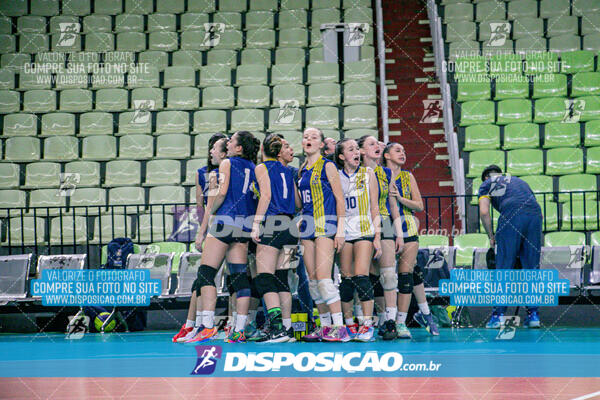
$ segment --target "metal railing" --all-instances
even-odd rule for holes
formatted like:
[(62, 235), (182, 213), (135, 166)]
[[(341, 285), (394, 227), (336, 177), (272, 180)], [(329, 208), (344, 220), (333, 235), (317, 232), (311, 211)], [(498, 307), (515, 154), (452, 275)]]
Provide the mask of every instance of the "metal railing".
[(375, 2), (376, 22), (377, 48), (379, 63), (380, 98), (381, 120), (383, 135), (383, 140), (386, 144), (389, 140), (388, 101), (387, 87), (385, 82), (386, 78), (385, 69), (385, 47), (383, 21), (383, 14), (381, 0), (376, 0)]

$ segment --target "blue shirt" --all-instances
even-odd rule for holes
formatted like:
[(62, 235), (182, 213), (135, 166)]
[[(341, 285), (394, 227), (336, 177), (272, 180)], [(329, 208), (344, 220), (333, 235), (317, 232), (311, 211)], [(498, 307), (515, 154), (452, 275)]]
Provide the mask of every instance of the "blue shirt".
[(512, 176), (497, 175), (490, 178), (481, 184), (478, 195), (480, 199), (484, 197), (490, 198), (492, 206), (503, 216), (510, 217), (520, 213), (542, 216), (541, 208), (537, 202), (534, 194), (529, 186), (526, 182), (519, 178)]
[(251, 231), (252, 221), (246, 221), (249, 217), (255, 215), (257, 203), (255, 192), (256, 181), (255, 172), (255, 164), (251, 161), (238, 157), (230, 157), (230, 172), (229, 183), (226, 195), (224, 201), (215, 214), (217, 216), (230, 218), (216, 218), (216, 220), (226, 224), (241, 227), (246, 231)]
[(295, 211), (294, 184), (293, 177), (293, 171), (276, 160), (266, 160), (263, 163), (267, 169), (270, 181), (271, 189), (271, 199), (265, 215), (280, 215), (282, 214), (293, 215)]
[(302, 215), (313, 219), (315, 230), (315, 237), (328, 234), (326, 225), (327, 223), (336, 224), (337, 218), (336, 202), (326, 172), (326, 165), (333, 162), (321, 156), (313, 165), (304, 167), (300, 172), (298, 187), (302, 203)]
[(208, 174), (208, 168), (209, 167), (205, 166), (197, 170), (198, 176), (198, 183), (203, 194), (203, 204), (206, 208), (207, 202), (207, 198), (208, 186), (207, 182)]

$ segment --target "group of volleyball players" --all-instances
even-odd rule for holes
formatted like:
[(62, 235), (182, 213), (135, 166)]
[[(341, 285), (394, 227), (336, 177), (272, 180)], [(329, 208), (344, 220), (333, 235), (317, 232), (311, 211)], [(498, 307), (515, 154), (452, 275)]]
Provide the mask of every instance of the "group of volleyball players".
[[(346, 138), (336, 142), (334, 156), (324, 157), (326, 139), (320, 129), (308, 128), (303, 132), (302, 145), (305, 160), (298, 171), (291, 165), (295, 152), (280, 134), (268, 134), (261, 144), (250, 132), (239, 131), (229, 138), (222, 134), (214, 134), (209, 141), (208, 166), (198, 170), (196, 197), (198, 207), (204, 210), (196, 240), (196, 248), (202, 252), (201, 265), (192, 288), (192, 296), (186, 322), (173, 338), (174, 342), (200, 342), (216, 338), (215, 313), (217, 294), (215, 277), (226, 259), (230, 315), (225, 340), (230, 343), (251, 341), (266, 342), (295, 341), (291, 321), (290, 260), (299, 244), (302, 249), (302, 265), (306, 270), (310, 295), (319, 313), (320, 325), (309, 323), (309, 331), (302, 340), (344, 342), (351, 340), (367, 342), (375, 339), (375, 327), (382, 339), (412, 338), (406, 320), (412, 294), (416, 298), (419, 310), (414, 316), (415, 321), (433, 335), (439, 334), (426, 300), (422, 274), (415, 266), (418, 249), (417, 222), (412, 213), (424, 209), (414, 175), (402, 169), (406, 159), (404, 148), (398, 143), (383, 144), (370, 135), (357, 140)], [(263, 329), (256, 329), (257, 308), (262, 305), (266, 311)], [(341, 281), (336, 288), (333, 277), (334, 262), (339, 266)], [(262, 162), (256, 166), (259, 151)]]

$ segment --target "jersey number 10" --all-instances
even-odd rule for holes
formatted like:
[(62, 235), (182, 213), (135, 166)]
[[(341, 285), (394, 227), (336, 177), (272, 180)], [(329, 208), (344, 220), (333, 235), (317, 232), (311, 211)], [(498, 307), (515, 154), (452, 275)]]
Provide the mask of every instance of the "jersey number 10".
[(346, 197), (346, 208), (349, 209), (353, 209), (357, 207), (357, 201), (356, 197)]

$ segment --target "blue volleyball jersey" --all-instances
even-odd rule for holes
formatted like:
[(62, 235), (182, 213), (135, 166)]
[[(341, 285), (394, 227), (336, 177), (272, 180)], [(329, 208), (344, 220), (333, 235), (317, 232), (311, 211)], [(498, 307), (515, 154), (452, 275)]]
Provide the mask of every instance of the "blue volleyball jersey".
[(228, 189), (224, 201), (215, 214), (217, 216), (230, 218), (217, 218), (216, 220), (224, 223), (228, 225), (233, 225), (237, 227), (242, 227), (244, 230), (251, 231), (251, 222), (244, 224), (245, 220), (250, 216), (254, 215), (256, 211), (257, 201), (255, 194), (256, 179), (255, 174), (255, 165), (252, 161), (239, 157), (230, 157), (229, 160), (231, 165)]
[(326, 164), (333, 162), (321, 156), (312, 166), (305, 167), (300, 171), (299, 180), (299, 190), (302, 203), (302, 215), (308, 217), (312, 217), (314, 221), (314, 237), (323, 236), (331, 232), (326, 232), (326, 223), (335, 223), (337, 219), (336, 202), (332, 191), (331, 186), (326, 174)]
[(278, 161), (273, 159), (266, 159), (263, 163), (267, 169), (270, 181), (271, 189), (271, 200), (265, 215), (277, 215), (282, 214), (293, 215), (295, 211), (294, 184), (293, 179), (293, 173), (291, 169), (285, 166)]
[(197, 170), (198, 176), (198, 183), (203, 194), (203, 204), (206, 208), (207, 202), (208, 183), (207, 181), (209, 173), (207, 168), (209, 167), (205, 166)]
[(378, 197), (379, 213), (380, 211), (381, 216), (390, 216), (391, 214), (390, 210), (389, 195), (389, 185), (392, 179), (392, 173), (390, 169), (386, 167), (378, 166), (373, 170), (377, 179), (379, 196)]
[[(417, 224), (415, 218), (411, 209), (399, 203), (399, 211), (402, 222), (402, 227), (405, 237), (409, 237), (418, 235)], [(410, 176), (410, 171), (400, 170), (396, 179), (396, 185), (401, 196), (408, 199), (412, 199)]]

